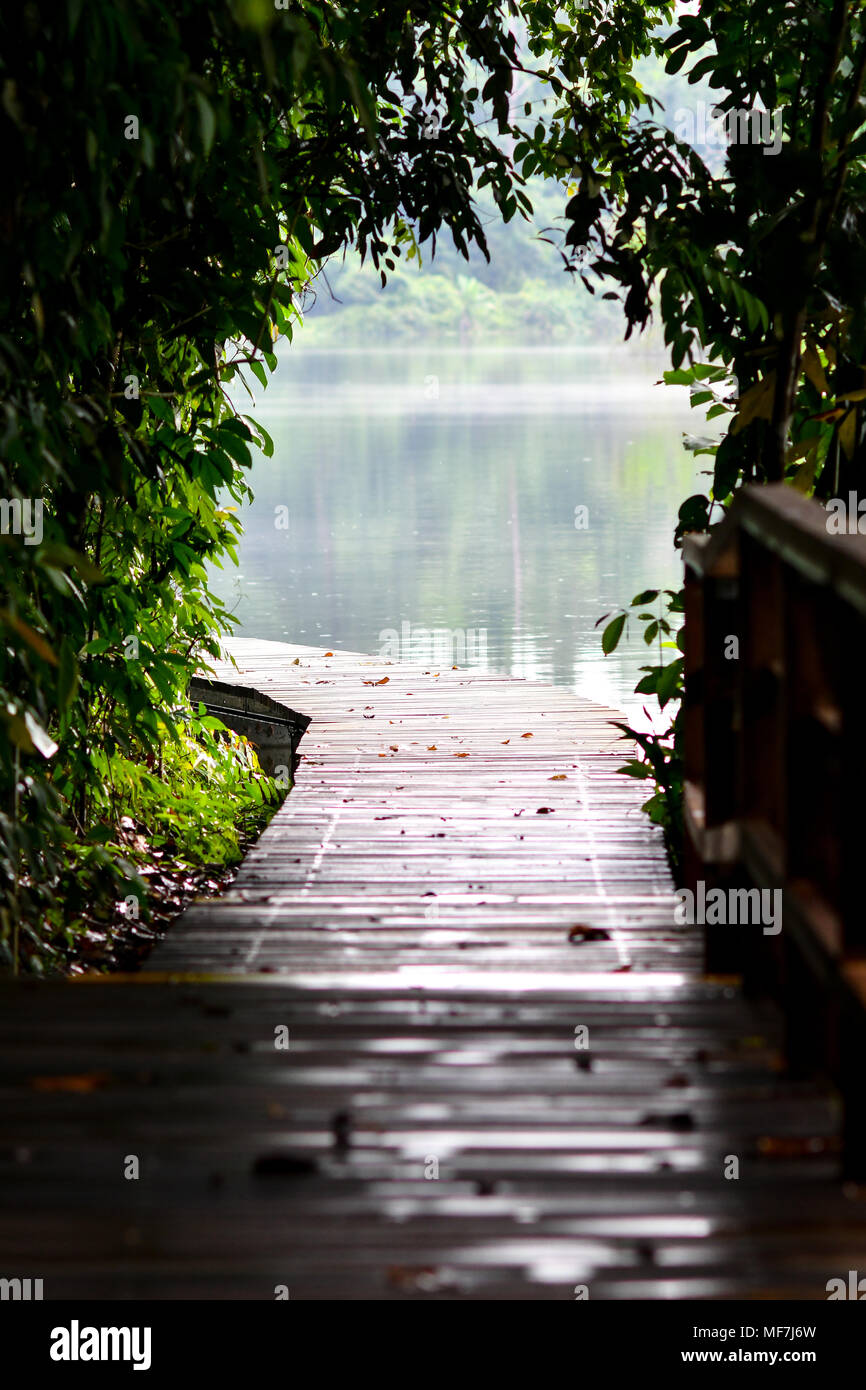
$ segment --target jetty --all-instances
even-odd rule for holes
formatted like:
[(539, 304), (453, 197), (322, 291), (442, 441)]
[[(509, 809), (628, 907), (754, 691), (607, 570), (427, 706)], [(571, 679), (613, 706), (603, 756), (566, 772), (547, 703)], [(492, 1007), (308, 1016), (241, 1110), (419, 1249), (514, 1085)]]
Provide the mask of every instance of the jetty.
[(423, 667), (355, 653), (236, 639), (212, 677), (223, 717), (284, 723), (274, 742), (294, 764), (294, 787), (225, 894), (187, 909), (138, 975), (8, 983), (0, 989), (1, 1273), (42, 1278), (45, 1298), (368, 1299), (825, 1299), (827, 1282), (862, 1264), (866, 1243), (863, 1188), (842, 1178), (843, 1117), (837, 1087), (789, 1067), (781, 1009), (706, 961), (703, 927), (681, 922), (661, 835), (639, 808), (647, 789), (616, 772), (628, 754), (608, 710), (559, 688), (474, 669)]

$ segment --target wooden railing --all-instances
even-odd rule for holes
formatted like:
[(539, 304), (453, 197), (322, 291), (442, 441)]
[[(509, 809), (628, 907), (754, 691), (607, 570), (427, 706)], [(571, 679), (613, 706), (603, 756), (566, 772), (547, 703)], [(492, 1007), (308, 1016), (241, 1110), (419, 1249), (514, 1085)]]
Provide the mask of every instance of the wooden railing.
[(788, 1061), (798, 1073), (817, 1067), (835, 1077), (845, 1102), (845, 1164), (849, 1174), (866, 1175), (866, 834), (866, 535), (830, 535), (826, 509), (782, 484), (744, 488), (722, 523), (707, 537), (687, 536), (684, 547), (686, 590), (684, 741), (685, 755), (686, 887), (762, 887), (782, 892), (781, 930), (774, 936), (753, 925), (708, 927), (708, 969), (742, 973), (750, 988), (770, 988), (783, 1003), (788, 1023)]

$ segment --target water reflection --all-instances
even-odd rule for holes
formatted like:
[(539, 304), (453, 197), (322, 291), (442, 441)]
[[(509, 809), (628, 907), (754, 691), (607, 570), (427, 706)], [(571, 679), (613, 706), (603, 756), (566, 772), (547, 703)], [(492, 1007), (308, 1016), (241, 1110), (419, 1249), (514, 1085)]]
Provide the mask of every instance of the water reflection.
[(648, 650), (638, 641), (606, 660), (601, 654), (596, 619), (647, 586), (679, 587), (680, 564), (671, 542), (678, 505), (694, 485), (694, 464), (681, 448), (681, 434), (692, 423), (685, 392), (654, 386), (664, 364), (619, 351), (490, 349), (319, 351), (297, 345), (286, 352), (276, 376), (253, 412), (274, 437), (275, 457), (258, 461), (252, 478), (257, 500), (246, 511), (240, 570), (217, 573), (214, 586), (237, 612), (241, 635), (377, 652), (397, 641), (400, 655), (417, 656), (431, 641), (429, 660), (446, 660), (449, 640), (491, 668), (562, 685), (623, 708), (640, 707), (631, 693)]

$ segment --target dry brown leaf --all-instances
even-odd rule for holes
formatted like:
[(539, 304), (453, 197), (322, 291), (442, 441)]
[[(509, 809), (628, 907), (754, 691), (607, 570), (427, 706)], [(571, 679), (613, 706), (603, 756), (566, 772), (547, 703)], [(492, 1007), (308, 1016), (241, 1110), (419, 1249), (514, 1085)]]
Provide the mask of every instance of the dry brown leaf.
[(849, 461), (853, 458), (857, 443), (858, 425), (858, 416), (857, 411), (852, 409), (845, 417), (838, 430), (838, 441)]
[(525, 739), (533, 737), (533, 735), (530, 731), (525, 733), (520, 736)]
[(385, 676), (379, 680), (364, 680), (362, 683), (367, 686), (379, 686), (389, 682), (389, 677)]
[(550, 777), (549, 780), (556, 781), (563, 780), (567, 780), (567, 774), (557, 774)]
[(56, 667), (58, 663), (57, 657), (43, 636), (11, 611), (4, 609), (0, 611), (0, 618), (23, 638), (40, 657), (51, 665)]
[(789, 1158), (806, 1157), (835, 1149), (838, 1143), (837, 1137), (776, 1135), (759, 1137), (757, 1144), (758, 1152), (765, 1157)]
[(751, 387), (740, 397), (736, 416), (730, 430), (731, 435), (738, 434), (756, 419), (770, 420), (775, 392), (776, 372), (772, 371)]
[(807, 377), (821, 396), (829, 394), (829, 387), (824, 369), (815, 346), (808, 342), (802, 358), (802, 366)]
[(605, 929), (597, 928), (581, 924), (577, 924), (570, 929), (568, 936), (568, 940), (573, 943), (578, 942), (590, 942), (606, 940), (610, 939), (609, 933)]
[(30, 1082), (32, 1088), (40, 1092), (89, 1093), (109, 1085), (113, 1078), (109, 1072), (98, 1071), (88, 1073), (31, 1077)]

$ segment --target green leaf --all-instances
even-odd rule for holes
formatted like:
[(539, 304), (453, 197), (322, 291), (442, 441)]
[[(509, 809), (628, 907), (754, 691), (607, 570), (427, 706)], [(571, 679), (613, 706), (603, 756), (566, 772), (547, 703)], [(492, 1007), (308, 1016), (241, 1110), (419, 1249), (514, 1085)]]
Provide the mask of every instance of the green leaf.
[(248, 445), (231, 432), (224, 428), (219, 431), (219, 440), (222, 447), (234, 460), (238, 465), (244, 468), (250, 468), (252, 461)]
[(675, 697), (679, 691), (683, 662), (679, 660), (665, 667), (659, 679), (656, 693), (661, 708), (665, 707), (669, 701)]
[(72, 643), (65, 636), (61, 644), (58, 678), (58, 707), (62, 713), (67, 711), (75, 698), (79, 682), (79, 674), (78, 665)]
[(24, 710), (23, 716), (12, 716), (7, 725), (12, 741), (26, 751), (37, 752), (46, 760), (51, 759), (57, 751), (58, 745), (50, 736), (30, 710)]
[(196, 91), (195, 98), (198, 109), (203, 148), (207, 156), (210, 152), (215, 138), (217, 125), (215, 112), (211, 104), (201, 92)]
[(626, 614), (621, 614), (612, 620), (603, 631), (602, 638), (602, 648), (605, 655), (611, 654), (619, 644), (624, 628), (626, 620)]

